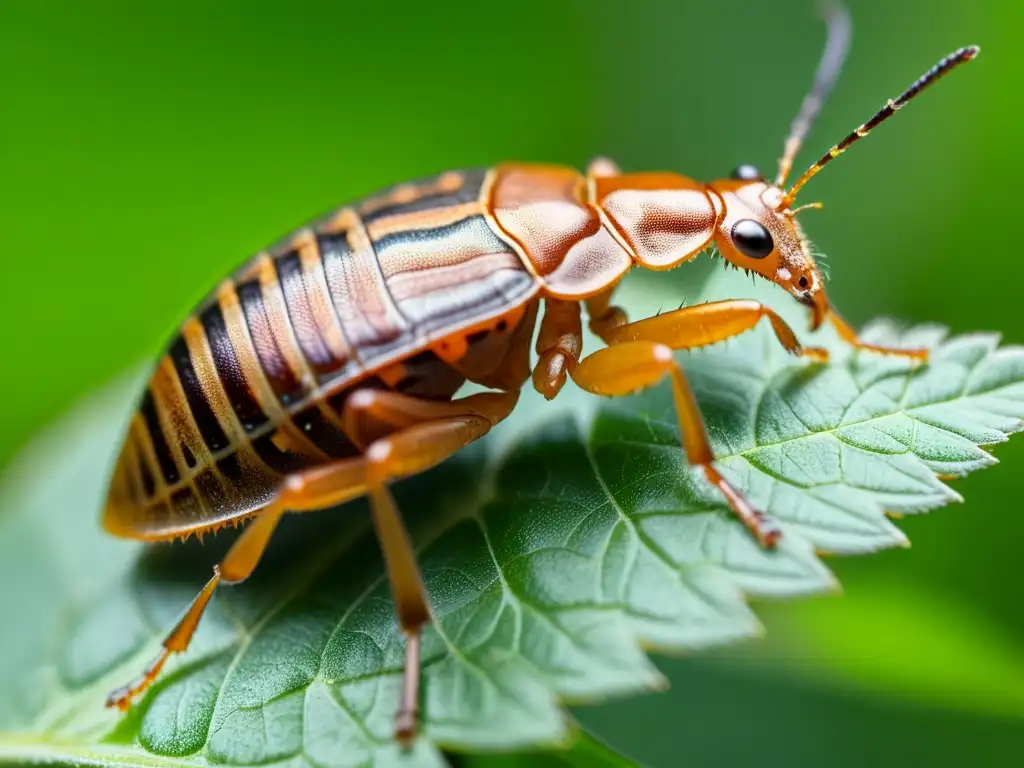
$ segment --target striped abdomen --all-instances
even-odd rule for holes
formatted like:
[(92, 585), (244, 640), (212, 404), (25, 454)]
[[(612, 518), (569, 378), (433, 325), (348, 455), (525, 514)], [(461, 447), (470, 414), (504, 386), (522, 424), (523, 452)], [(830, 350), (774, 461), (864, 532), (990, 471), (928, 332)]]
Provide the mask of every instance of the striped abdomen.
[(185, 322), (159, 363), (134, 417), (111, 484), (104, 525), (119, 535), (156, 539), (213, 527), (256, 510), (272, 500), (282, 476), (329, 461), (357, 456), (360, 451), (341, 426), (345, 398), (355, 387), (385, 387), (428, 399), (449, 399), (467, 377), (480, 381), (501, 364), (506, 341), (540, 286), (506, 236), (496, 233), (483, 209), (484, 171), (467, 171), (400, 186), (344, 209), (289, 238), (284, 245), (258, 255), (222, 286)]

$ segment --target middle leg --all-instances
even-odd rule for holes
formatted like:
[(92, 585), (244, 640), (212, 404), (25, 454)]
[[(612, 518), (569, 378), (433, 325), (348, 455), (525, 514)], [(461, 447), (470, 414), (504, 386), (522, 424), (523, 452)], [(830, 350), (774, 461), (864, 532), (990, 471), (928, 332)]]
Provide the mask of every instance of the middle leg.
[[(343, 417), (346, 430), (352, 439), (365, 450), (363, 486), (368, 493), (376, 532), (384, 557), (400, 625), (405, 637), (405, 658), (401, 702), (396, 718), (396, 738), (405, 745), (411, 742), (418, 725), (420, 675), (420, 641), (422, 629), (431, 620), (426, 593), (412, 544), (388, 487), (390, 480), (419, 473), (436, 465), (483, 435), (510, 414), (518, 399), (518, 391), (484, 392), (449, 402), (427, 401), (394, 392), (368, 389), (354, 392), (346, 404)], [(309, 477), (310, 494), (327, 491), (337, 484), (332, 474), (340, 469), (327, 467), (321, 477)]]
[(395, 738), (405, 746), (411, 743), (418, 727), (420, 669), (420, 643), (422, 628), (431, 621), (427, 596), (411, 540), (388, 487), (390, 480), (420, 473), (440, 463), (490, 430), (492, 422), (480, 415), (443, 415), (396, 431), (369, 444), (363, 458), (324, 465), (290, 477), (286, 485), (290, 511), (320, 508), (338, 502), (343, 496), (368, 495), (374, 527), (382, 552), (400, 626), (405, 639), (405, 658), (401, 699), (395, 722)]

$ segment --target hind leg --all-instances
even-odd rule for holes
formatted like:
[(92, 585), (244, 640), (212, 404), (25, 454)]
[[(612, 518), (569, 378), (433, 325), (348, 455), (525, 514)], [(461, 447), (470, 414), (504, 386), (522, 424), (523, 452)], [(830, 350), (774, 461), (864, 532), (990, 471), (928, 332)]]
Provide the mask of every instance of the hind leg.
[(159, 654), (145, 669), (140, 676), (128, 684), (111, 692), (106, 701), (106, 706), (126, 710), (134, 699), (145, 691), (156, 679), (171, 654), (186, 650), (217, 587), (223, 581), (230, 584), (242, 581), (250, 575), (260, 560), (285, 508), (278, 502), (262, 510), (248, 525), (219, 564), (215, 566), (213, 575), (193, 601), (184, 616), (164, 640)]
[(184, 616), (163, 641), (161, 651), (140, 676), (128, 684), (111, 692), (106, 701), (106, 706), (115, 707), (123, 711), (156, 680), (163, 666), (172, 654), (186, 651), (204, 613), (219, 583), (235, 584), (245, 580), (256, 568), (284, 512), (327, 507), (359, 495), (365, 487), (363, 459), (338, 462), (335, 480), (346, 492), (317, 498), (288, 490), (287, 484), (274, 502), (260, 511), (245, 528), (220, 563), (214, 567), (213, 575), (190, 605)]
[[(390, 480), (424, 471), (438, 464), (490, 430), (493, 422), (481, 415), (448, 415), (412, 425), (370, 443), (361, 462), (364, 472), (359, 490), (368, 494), (376, 533), (382, 550), (399, 623), (405, 637), (405, 656), (402, 691), (395, 727), (396, 738), (407, 746), (417, 731), (420, 693), (420, 644), (422, 629), (431, 619), (427, 597), (414, 550), (404, 524), (387, 485)], [(314, 469), (289, 479), (289, 492), (297, 499), (323, 499), (339, 493), (341, 485), (349, 481), (343, 461)], [(417, 401), (408, 412), (400, 409), (402, 396), (375, 401), (380, 410), (372, 411), (380, 417), (412, 418), (422, 401)], [(453, 404), (443, 402), (440, 412)]]
[(155, 681), (170, 654), (185, 651), (219, 583), (238, 583), (254, 572), (283, 513), (321, 510), (369, 494), (374, 524), (381, 545), (400, 623), (407, 640), (402, 700), (396, 721), (396, 737), (407, 743), (416, 731), (419, 694), (419, 643), (421, 628), (431, 619), (414, 552), (387, 485), (390, 480), (428, 470), (479, 437), (509, 414), (519, 393), (483, 393), (452, 402), (434, 403), (390, 392), (365, 391), (354, 393), (346, 410), (345, 425), (354, 440), (367, 449), (364, 457), (337, 461), (287, 476), (275, 501), (255, 516), (214, 571), (213, 576), (189, 606), (186, 614), (164, 640), (161, 652), (136, 680), (110, 694), (106, 705), (124, 710)]
[[(420, 689), (420, 644), (422, 628), (431, 621), (425, 589), (411, 542), (387, 485), (389, 480), (422, 472), (438, 464), (483, 435), (509, 415), (519, 397), (518, 391), (481, 393), (451, 402), (431, 402), (388, 391), (366, 390), (352, 394), (345, 408), (344, 421), (346, 430), (356, 443), (366, 448), (366, 479), (376, 532), (384, 555), (399, 622), (405, 637), (405, 657), (402, 692), (395, 725), (396, 738), (407, 746), (415, 735), (418, 725)], [(328, 485), (332, 482), (326, 474), (320, 479)]]

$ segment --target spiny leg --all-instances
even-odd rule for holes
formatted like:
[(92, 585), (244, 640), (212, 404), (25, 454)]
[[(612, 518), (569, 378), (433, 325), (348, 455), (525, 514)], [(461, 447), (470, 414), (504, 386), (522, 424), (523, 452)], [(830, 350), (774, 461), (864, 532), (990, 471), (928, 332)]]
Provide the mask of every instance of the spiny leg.
[(483, 435), (509, 414), (518, 397), (518, 392), (482, 393), (451, 402), (432, 402), (388, 391), (360, 390), (349, 397), (344, 414), (345, 429), (356, 443), (367, 447), (364, 458), (323, 465), (288, 478), (286, 486), (290, 511), (323, 508), (368, 493), (375, 530), (382, 550), (399, 621), (405, 638), (405, 658), (400, 706), (396, 716), (395, 735), (405, 746), (411, 743), (418, 726), (420, 675), (420, 640), (423, 626), (431, 621), (426, 593), (410, 538), (387, 485), (390, 480), (420, 473), (438, 464)]
[(572, 379), (582, 388), (595, 393), (610, 396), (623, 395), (652, 385), (667, 375), (672, 375), (674, 400), (682, 434), (684, 450), (691, 465), (700, 467), (708, 481), (721, 492), (735, 513), (764, 546), (774, 546), (781, 532), (776, 523), (749, 503), (713, 466), (714, 456), (699, 407), (685, 374), (672, 354), (672, 349), (687, 349), (715, 343), (740, 334), (754, 327), (762, 318), (767, 317), (779, 342), (789, 351), (819, 360), (828, 359), (824, 349), (802, 347), (791, 328), (774, 311), (753, 300), (726, 300), (676, 310), (651, 318), (609, 328), (604, 337), (610, 345), (579, 362)]
[(789, 352), (823, 362), (828, 361), (828, 351), (822, 348), (802, 346), (790, 326), (773, 310), (754, 300), (724, 300), (683, 308), (613, 328), (607, 334), (606, 342), (613, 345), (628, 341), (643, 340), (659, 342), (675, 349), (689, 349), (709, 345), (731, 338), (755, 327), (761, 319), (767, 317), (780, 344)]
[(164, 640), (161, 652), (145, 669), (140, 676), (128, 684), (111, 692), (106, 701), (106, 706), (126, 710), (134, 699), (145, 691), (156, 679), (165, 663), (172, 653), (185, 652), (219, 583), (238, 583), (250, 575), (260, 560), (285, 508), (278, 501), (259, 512), (244, 530), (218, 565), (214, 567), (214, 574), (193, 601), (184, 616)]
[(929, 356), (929, 350), (924, 348), (905, 349), (876, 345), (861, 341), (857, 333), (834, 308), (830, 307), (828, 313), (829, 320), (841, 338), (847, 343), (856, 349), (868, 351), (887, 355), (907, 357), (914, 361), (925, 362)]
[(654, 385), (667, 375), (671, 375), (674, 400), (685, 454), (689, 463), (701, 469), (706, 479), (721, 492), (734, 512), (764, 547), (774, 547), (781, 533), (776, 522), (754, 507), (730, 484), (725, 480), (713, 465), (715, 459), (700, 410), (685, 374), (674, 357), (672, 349), (667, 345), (651, 341), (638, 340), (620, 343), (598, 351), (582, 360), (573, 374), (573, 380), (579, 387), (596, 394), (613, 397), (620, 396)]
[(396, 736), (406, 744), (415, 733), (419, 690), (419, 636), (422, 625), (429, 621), (429, 612), (414, 553), (385, 482), (391, 479), (417, 473), (434, 466), (482, 435), (509, 414), (518, 397), (518, 392), (482, 393), (452, 402), (433, 403), (394, 393), (374, 392), (371, 398), (358, 391), (350, 399), (350, 409), (363, 412), (361, 420), (346, 416), (346, 425), (354, 428), (353, 440), (369, 445), (365, 457), (337, 461), (285, 477), (276, 501), (258, 513), (234, 544), (178, 624), (165, 639), (162, 651), (137, 680), (111, 693), (106, 704), (125, 710), (134, 698), (144, 692), (157, 677), (171, 653), (185, 651), (219, 582), (239, 583), (254, 571), (283, 513), (321, 510), (369, 493), (375, 527), (382, 546), (401, 625), (408, 639), (402, 702), (396, 722)]
[[(518, 399), (519, 391), (478, 393), (452, 402), (431, 402), (393, 392), (365, 390), (353, 394), (345, 406), (344, 421), (346, 430), (355, 443), (366, 446), (366, 478), (376, 532), (383, 552), (400, 625), (405, 636), (406, 650), (401, 701), (396, 718), (396, 738), (404, 744), (409, 744), (417, 729), (419, 705), (420, 671), (420, 640), (422, 627), (431, 621), (428, 604), (414, 550), (386, 483), (391, 479), (424, 471), (446, 459), (466, 445), (484, 435), (496, 424), (508, 416)], [(329, 471), (315, 481), (330, 487)]]
[(396, 739), (409, 745), (417, 729), (419, 705), (421, 630), (430, 620), (428, 602), (413, 547), (386, 483), (393, 479), (420, 473), (436, 465), (486, 433), (509, 414), (520, 396), (517, 391), (480, 393), (450, 402), (432, 402), (394, 392), (367, 389), (354, 392), (348, 399), (343, 416), (345, 428), (351, 439), (366, 449), (365, 458), (359, 460), (359, 477), (351, 476), (348, 461), (317, 467), (290, 479), (288, 489), (293, 498), (308, 500), (291, 502), (290, 509), (305, 506), (318, 509), (356, 495), (368, 494), (376, 533), (381, 546), (400, 625), (405, 636), (406, 648), (401, 702), (396, 718)]
[[(676, 349), (686, 349), (714, 343), (739, 334), (754, 327), (761, 318), (767, 317), (779, 342), (789, 351), (822, 362), (828, 362), (828, 351), (823, 348), (802, 346), (790, 326), (771, 309), (753, 300), (725, 300), (685, 308), (636, 322), (611, 328), (602, 337), (609, 344), (624, 340), (645, 338), (662, 342)], [(833, 308), (829, 307), (828, 318), (844, 341), (857, 349), (925, 361), (929, 353), (927, 349), (903, 349), (870, 344), (860, 340), (856, 332)]]
[[(425, 471), (446, 459), (490, 430), (492, 422), (481, 415), (447, 416), (415, 425), (373, 442), (367, 449), (365, 457), (365, 482), (369, 495), (374, 525), (382, 550), (399, 621), (405, 638), (405, 659), (401, 700), (396, 717), (396, 738), (406, 746), (415, 736), (418, 723), (420, 679), (420, 641), (422, 628), (431, 620), (425, 589), (410, 539), (387, 486), (388, 480)], [(296, 479), (291, 489), (295, 493), (323, 494), (336, 486), (333, 465), (327, 465)]]

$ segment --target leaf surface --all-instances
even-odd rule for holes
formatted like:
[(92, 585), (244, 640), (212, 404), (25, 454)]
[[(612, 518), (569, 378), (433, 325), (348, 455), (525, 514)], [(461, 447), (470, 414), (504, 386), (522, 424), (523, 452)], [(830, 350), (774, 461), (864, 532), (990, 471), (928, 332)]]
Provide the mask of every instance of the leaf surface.
[[(424, 638), (424, 736), (403, 765), (443, 765), (440, 747), (466, 751), (559, 746), (575, 731), (559, 705), (633, 694), (666, 684), (642, 648), (686, 653), (757, 635), (761, 630), (748, 598), (803, 596), (837, 588), (817, 553), (861, 554), (907, 543), (885, 512), (919, 513), (960, 499), (937, 475), (956, 477), (996, 461), (980, 446), (1003, 442), (1024, 418), (1024, 350), (998, 347), (996, 336), (980, 334), (947, 340), (937, 326), (901, 332), (878, 322), (865, 334), (877, 341), (935, 347), (929, 366), (848, 351), (828, 336), (815, 340), (834, 349), (831, 365), (814, 365), (785, 355), (765, 328), (706, 350), (680, 356), (693, 383), (724, 473), (785, 526), (778, 549), (764, 552), (684, 462), (670, 392), (665, 386), (612, 402), (566, 392), (554, 408), (531, 396), (495, 434), (428, 474), (399, 483), (395, 493), (412, 527), (437, 622)], [(6, 474), (0, 492), (0, 763), (42, 759), (67, 764), (390, 765), (400, 759), (391, 737), (403, 647), (363, 502), (332, 512), (290, 517), (252, 580), (219, 592), (189, 652), (171, 662), (156, 687), (125, 717), (103, 709), (105, 693), (139, 672), (225, 549), (231, 536), (149, 548), (106, 537), (96, 525), (110, 459), (133, 399), (133, 383), (122, 383), (94, 397), (34, 444)], [(633, 304), (652, 310), (651, 290)]]

